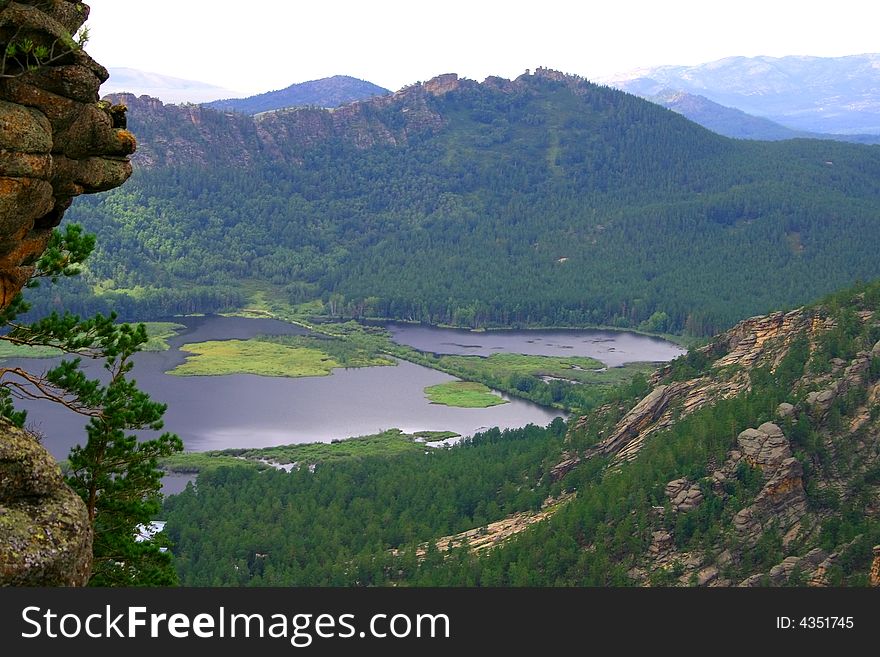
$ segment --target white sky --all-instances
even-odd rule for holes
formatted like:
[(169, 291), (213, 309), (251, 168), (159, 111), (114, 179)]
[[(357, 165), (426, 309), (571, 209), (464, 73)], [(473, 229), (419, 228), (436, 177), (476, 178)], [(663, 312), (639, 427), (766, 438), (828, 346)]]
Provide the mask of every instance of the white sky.
[(833, 56), (879, 52), (880, 3), (870, 0), (838, 0), (820, 3), (813, 0), (562, 0), (521, 1), (440, 0), (431, 3), (406, 0), (85, 0), (91, 7), (89, 53), (104, 66), (134, 68), (251, 93), (283, 88), (291, 84), (338, 74), (354, 75), (393, 90), (450, 71), (478, 81), (491, 74), (512, 78), (540, 65), (593, 79), (638, 67), (666, 64), (696, 64), (734, 55), (802, 55)]

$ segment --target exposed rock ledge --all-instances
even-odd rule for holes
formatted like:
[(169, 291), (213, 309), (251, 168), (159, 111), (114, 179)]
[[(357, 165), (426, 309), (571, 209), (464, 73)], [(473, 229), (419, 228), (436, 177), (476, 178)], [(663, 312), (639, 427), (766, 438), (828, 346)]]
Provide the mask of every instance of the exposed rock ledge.
[[(48, 66), (30, 71), (18, 71), (8, 68), (0, 79), (0, 308), (7, 306), (32, 274), (34, 261), (43, 252), (53, 227), (57, 226), (74, 196), (108, 190), (120, 185), (132, 174), (128, 156), (135, 151), (135, 138), (124, 129), (124, 112), (99, 101), (98, 88), (109, 76), (108, 72), (79, 49)], [(75, 32), (88, 16), (88, 8), (80, 3), (59, 0), (40, 9), (27, 3), (0, 0), (0, 44), (4, 47), (18, 30), (37, 45), (51, 47)]]

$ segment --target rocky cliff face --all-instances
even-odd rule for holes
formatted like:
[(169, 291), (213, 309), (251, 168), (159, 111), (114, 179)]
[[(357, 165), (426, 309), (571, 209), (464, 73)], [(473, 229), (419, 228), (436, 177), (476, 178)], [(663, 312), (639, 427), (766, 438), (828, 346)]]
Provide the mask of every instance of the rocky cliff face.
[[(109, 74), (70, 39), (88, 17), (88, 6), (72, 0), (36, 0), (17, 2), (0, 0), (0, 47), (7, 52), (10, 46), (28, 41), (52, 54), (40, 60), (25, 54), (7, 58), (0, 74), (0, 308), (6, 307), (32, 275), (36, 259), (42, 254), (52, 231), (77, 195), (108, 190), (121, 185), (132, 173), (128, 156), (135, 151), (135, 138), (125, 128), (125, 109), (99, 100), (98, 89)], [(83, 503), (62, 481), (57, 465), (36, 440), (6, 424), (0, 425), (0, 584), (23, 585), (83, 585), (88, 579), (91, 554), (91, 534)]]
[[(52, 228), (58, 224), (75, 195), (109, 190), (123, 183), (132, 172), (128, 156), (135, 151), (135, 138), (124, 129), (124, 113), (98, 101), (98, 89), (109, 73), (81, 50), (72, 50), (49, 65), (29, 71), (9, 61), (0, 78), (0, 304), (7, 305), (33, 272), (32, 263), (43, 251)], [(80, 2), (13, 2), (0, 0), (0, 38), (5, 46), (26, 37), (39, 46), (60, 49), (88, 17), (88, 8)]]
[(166, 105), (157, 99), (129, 94), (113, 94), (106, 97), (107, 102), (126, 106), (142, 142), (135, 160), (143, 167), (186, 165), (204, 165), (221, 160), (227, 165), (248, 166), (261, 159), (295, 165), (304, 150), (332, 140), (361, 150), (378, 145), (403, 144), (415, 134), (438, 129), (444, 125), (443, 117), (431, 106), (430, 99), (476, 82), (460, 80), (456, 74), (445, 74), (423, 84), (413, 85), (395, 93), (328, 109), (300, 107), (271, 111), (252, 116), (195, 105)]

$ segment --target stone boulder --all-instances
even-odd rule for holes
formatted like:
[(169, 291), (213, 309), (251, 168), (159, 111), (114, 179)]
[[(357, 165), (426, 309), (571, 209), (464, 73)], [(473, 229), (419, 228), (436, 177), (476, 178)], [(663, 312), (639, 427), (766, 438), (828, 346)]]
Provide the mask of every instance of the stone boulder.
[(747, 429), (740, 433), (737, 440), (742, 456), (752, 465), (760, 468), (767, 474), (791, 456), (790, 445), (779, 426), (773, 423), (768, 422), (755, 429)]
[(793, 417), (795, 413), (795, 407), (789, 403), (784, 402), (779, 404), (776, 410), (776, 416), (782, 419)]
[(739, 462), (744, 460), (752, 466), (760, 468), (764, 479), (764, 484), (751, 505), (737, 512), (733, 518), (734, 529), (748, 544), (756, 544), (763, 532), (773, 526), (779, 529), (783, 536), (783, 541), (786, 545), (793, 539), (800, 522), (807, 510), (806, 494), (803, 483), (803, 466), (792, 454), (789, 442), (777, 424), (767, 422), (756, 429), (746, 429), (736, 438), (740, 450), (733, 450), (724, 469), (728, 473), (734, 472)]
[(670, 501), (671, 506), (675, 511), (683, 513), (693, 510), (704, 500), (704, 496), (699, 486), (690, 482), (685, 478), (670, 481), (665, 488), (665, 494)]

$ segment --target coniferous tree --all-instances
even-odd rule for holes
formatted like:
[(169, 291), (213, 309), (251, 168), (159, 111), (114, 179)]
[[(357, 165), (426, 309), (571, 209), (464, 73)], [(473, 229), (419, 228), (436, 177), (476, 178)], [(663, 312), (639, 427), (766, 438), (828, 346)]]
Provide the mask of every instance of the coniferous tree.
[[(182, 450), (182, 443), (176, 435), (167, 432), (154, 439), (139, 440), (132, 430), (161, 430), (165, 405), (152, 401), (128, 376), (133, 366), (131, 358), (148, 340), (145, 325), (117, 324), (115, 315), (98, 315), (84, 320), (70, 313), (55, 313), (32, 323), (18, 323), (16, 317), (28, 311), (28, 304), (20, 294), (0, 315), (0, 323), (5, 330), (0, 339), (9, 343), (38, 347), (53, 347), (68, 355), (75, 355), (40, 375), (20, 367), (0, 367), (0, 414), (18, 426), (23, 426), (27, 414), (14, 408), (12, 397), (51, 400), (89, 418), (86, 445), (78, 445), (70, 452), (68, 483), (85, 501), (94, 532), (92, 585), (165, 585), (177, 583), (170, 554), (161, 551), (159, 541), (136, 541), (141, 527), (148, 525), (160, 508), (162, 472), (157, 469), (158, 459)], [(94, 247), (94, 237), (83, 233), (79, 226), (71, 225), (63, 231), (55, 231), (43, 256), (38, 260), (29, 287), (35, 287), (42, 277), (53, 281), (75, 275)], [(103, 360), (106, 373), (102, 378), (89, 378), (81, 366), (83, 358)]]

